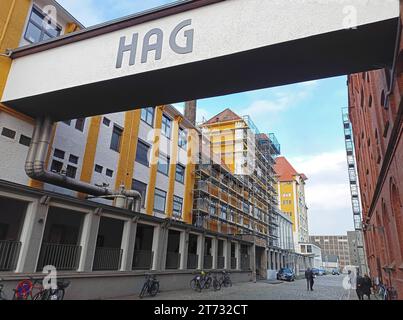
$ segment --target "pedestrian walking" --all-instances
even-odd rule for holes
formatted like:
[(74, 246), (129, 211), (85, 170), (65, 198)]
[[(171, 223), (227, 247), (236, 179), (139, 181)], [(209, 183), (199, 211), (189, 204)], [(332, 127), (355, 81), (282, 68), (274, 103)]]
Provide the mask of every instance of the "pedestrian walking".
[(359, 275), (357, 275), (356, 280), (356, 292), (359, 300), (364, 300), (363, 286), (364, 278)]
[(371, 294), (372, 282), (370, 278), (366, 273), (362, 279), (362, 283), (361, 287), (362, 293), (362, 300), (364, 300), (364, 299), (365, 294), (368, 298), (368, 300), (371, 300)]
[(313, 273), (311, 268), (307, 268), (307, 270), (305, 272), (305, 277), (307, 284), (307, 291), (313, 291), (313, 286), (314, 282), (313, 277)]

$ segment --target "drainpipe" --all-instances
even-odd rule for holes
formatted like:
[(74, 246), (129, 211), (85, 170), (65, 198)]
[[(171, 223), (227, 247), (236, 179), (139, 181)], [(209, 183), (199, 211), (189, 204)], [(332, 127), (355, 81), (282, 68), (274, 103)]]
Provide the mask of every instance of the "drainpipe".
[(42, 117), (36, 119), (32, 140), (28, 152), (25, 165), (25, 169), (26, 173), (30, 178), (54, 185), (68, 189), (98, 197), (103, 196), (124, 196), (133, 199), (132, 205), (130, 209), (140, 213), (141, 201), (141, 197), (140, 193), (134, 190), (126, 190), (123, 188), (117, 191), (104, 187), (100, 187), (84, 182), (67, 177), (58, 173), (50, 172), (45, 169), (45, 162), (47, 153), (50, 145), (51, 135), (53, 127), (53, 121), (48, 117)]

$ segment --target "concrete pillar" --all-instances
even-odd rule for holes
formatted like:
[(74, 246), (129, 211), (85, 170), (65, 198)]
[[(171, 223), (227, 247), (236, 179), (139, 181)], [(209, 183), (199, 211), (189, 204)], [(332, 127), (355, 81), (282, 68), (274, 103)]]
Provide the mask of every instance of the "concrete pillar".
[(199, 270), (203, 270), (204, 268), (204, 250), (205, 240), (205, 236), (204, 234), (200, 234), (198, 237), (197, 251), (198, 257), (198, 268)]
[(162, 225), (155, 227), (154, 233), (154, 237), (156, 240), (153, 244), (154, 257), (153, 266), (153, 270), (158, 270), (160, 271), (165, 270), (166, 256), (168, 237), (168, 229)]
[(135, 244), (137, 227), (138, 216), (137, 218), (126, 221), (124, 226), (122, 238), (122, 245), (121, 247), (123, 250), (121, 267), (120, 271), (131, 271), (132, 269)]
[(224, 242), (224, 251), (225, 261), (224, 268), (228, 270), (231, 269), (231, 241), (229, 240), (225, 241)]
[(266, 279), (267, 277), (267, 260), (268, 262), (267, 255), (268, 251), (265, 249), (262, 254), (261, 261), (261, 265), (260, 267), (262, 271), (261, 272), (261, 276)]
[(218, 245), (218, 239), (215, 237), (211, 239), (212, 247), (211, 246), (212, 256), (212, 269), (217, 269), (217, 265)]
[(188, 252), (189, 240), (189, 230), (185, 230), (187, 231), (181, 232), (181, 239), (180, 248), (179, 250), (181, 255), (180, 258), (180, 269), (187, 269)]
[(250, 248), (250, 265), (252, 272), (252, 281), (255, 282), (256, 282), (257, 279), (255, 278), (257, 277), (256, 272), (256, 246), (254, 242), (253, 244)]
[(98, 209), (93, 212), (85, 215), (83, 225), (81, 237), (80, 242), (81, 248), (82, 246), (80, 261), (78, 271), (83, 272), (88, 272), (92, 271), (93, 262), (95, 254), (97, 238), (101, 215), (101, 211)]
[(20, 240), (22, 244), (21, 247), (19, 258), (16, 269), (16, 272), (21, 273), (32, 273), (36, 271), (36, 267), (39, 257), (40, 250), (48, 212), (48, 200), (42, 199), (37, 202), (32, 203), (28, 206), (22, 228)]
[(237, 264), (236, 269), (239, 270), (241, 269), (241, 251), (240, 253), (241, 247), (239, 242), (236, 243), (235, 253), (237, 261)]

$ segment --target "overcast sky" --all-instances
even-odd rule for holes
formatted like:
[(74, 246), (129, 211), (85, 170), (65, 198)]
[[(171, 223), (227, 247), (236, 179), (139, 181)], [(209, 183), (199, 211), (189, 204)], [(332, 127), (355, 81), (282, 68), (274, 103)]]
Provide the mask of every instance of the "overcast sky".
[[(339, 77), (274, 88), (214, 98), (198, 100), (198, 120), (207, 119), (226, 108), (230, 108), (240, 115), (250, 115), (261, 132), (274, 132), (281, 144), (282, 155), (288, 158), (296, 170), (307, 175), (306, 192), (307, 204), (309, 208), (309, 229), (311, 235), (328, 234), (344, 234), (349, 230), (353, 230), (353, 221), (349, 190), (347, 168), (344, 146), (341, 108), (347, 107), (347, 94), (346, 77)], [(59, 0), (58, 2), (62, 5), (85, 26), (90, 26), (175, 1), (163, 0)], [(182, 109), (182, 104), (176, 104), (177, 109)]]

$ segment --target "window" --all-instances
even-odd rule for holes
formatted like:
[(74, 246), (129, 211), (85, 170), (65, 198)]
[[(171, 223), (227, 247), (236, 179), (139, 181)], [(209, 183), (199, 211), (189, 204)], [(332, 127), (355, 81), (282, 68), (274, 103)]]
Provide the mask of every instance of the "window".
[(178, 143), (179, 147), (183, 148), (184, 149), (186, 148), (187, 140), (187, 135), (185, 130), (181, 128), (179, 128), (179, 132), (178, 135), (179, 133)]
[(142, 199), (141, 200), (141, 204), (143, 208), (145, 207), (146, 193), (147, 188), (147, 184), (144, 183), (133, 179), (132, 182), (132, 189), (138, 191), (141, 195)]
[(226, 205), (222, 205), (221, 207), (221, 211), (220, 215), (221, 219), (226, 219), (227, 211), (227, 207)]
[(162, 124), (161, 131), (163, 135), (170, 139), (171, 135), (171, 119), (169, 118), (165, 115), (163, 115), (162, 120)]
[(76, 176), (77, 168), (73, 166), (69, 165), (67, 165), (66, 174), (66, 176), (74, 179)]
[(111, 177), (113, 176), (113, 170), (109, 169), (106, 169), (106, 176)]
[(173, 215), (176, 217), (182, 217), (182, 213), (183, 199), (179, 197), (175, 196), (174, 195), (173, 204)]
[(85, 118), (80, 118), (76, 120), (76, 123), (75, 128), (80, 131), (83, 131), (84, 129), (85, 122)]
[(148, 153), (150, 146), (140, 141), (139, 140), (137, 146), (136, 161), (146, 166), (149, 166), (148, 155)]
[(148, 124), (148, 125), (153, 126), (154, 116), (154, 107), (144, 107), (146, 108), (142, 108), (141, 113), (141, 120), (142, 120)]
[(103, 169), (103, 167), (97, 164), (96, 163), (94, 170), (96, 171), (94, 172), (101, 173), (102, 173)]
[(167, 157), (165, 156), (160, 154), (159, 156), (158, 163), (158, 172), (159, 172), (163, 174), (168, 175), (169, 171), (169, 157)]
[(176, 175), (175, 177), (176, 181), (181, 182), (179, 183), (184, 183), (185, 167), (179, 164), (177, 164), (176, 167)]
[(121, 152), (120, 151), (121, 138), (123, 133), (123, 129), (115, 125), (113, 129), (112, 135), (110, 148), (115, 151), (117, 152)]
[(166, 192), (159, 189), (155, 189), (154, 204), (154, 210), (161, 212), (165, 212), (166, 193)]
[(78, 163), (78, 159), (79, 159), (77, 156), (70, 154), (69, 158), (69, 162), (76, 164)]
[(105, 117), (103, 119), (103, 124), (107, 126), (108, 128), (109, 126), (111, 121), (109, 121), (111, 120)]
[(3, 127), (2, 132), (1, 134), (6, 137), (13, 139), (15, 138), (16, 132), (10, 129)]
[(26, 146), (30, 146), (31, 140), (31, 138), (24, 135), (20, 135), (19, 143)]
[(53, 160), (51, 166), (51, 171), (53, 172), (60, 173), (63, 167), (63, 163), (59, 161), (55, 160)]
[(61, 32), (61, 28), (54, 24), (56, 23), (47, 16), (45, 20), (45, 14), (38, 9), (33, 7), (28, 23), (24, 38), (31, 43), (35, 43), (49, 39), (59, 36)]
[(65, 157), (65, 152), (61, 150), (57, 149), (55, 149), (54, 152), (54, 157), (56, 157), (60, 159), (64, 159)]
[(217, 202), (212, 200), (210, 204), (210, 214), (212, 215), (216, 215), (217, 213)]

